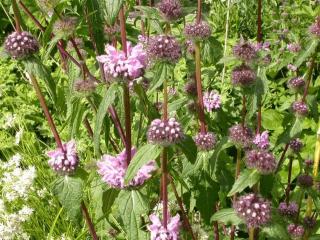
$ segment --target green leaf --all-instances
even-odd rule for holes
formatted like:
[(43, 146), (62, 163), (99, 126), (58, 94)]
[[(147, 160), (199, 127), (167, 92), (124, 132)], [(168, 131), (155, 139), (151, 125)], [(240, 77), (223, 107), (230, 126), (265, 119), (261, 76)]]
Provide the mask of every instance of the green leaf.
[(263, 116), (262, 120), (262, 124), (263, 128), (270, 130), (275, 130), (281, 128), (282, 123), (284, 118), (282, 114), (278, 111), (273, 109), (267, 109), (262, 112)]
[(294, 63), (294, 66), (299, 67), (303, 62), (307, 60), (308, 57), (312, 55), (315, 51), (318, 45), (318, 40), (316, 39), (312, 39), (307, 45), (307, 49), (301, 52)]
[(84, 107), (79, 100), (80, 99), (73, 99), (72, 103), (70, 104), (71, 110), (70, 116), (68, 117), (69, 119), (69, 134), (70, 138), (73, 138), (79, 134), (79, 129), (81, 124), (84, 117), (85, 109)]
[(153, 7), (145, 6), (135, 6), (134, 8), (140, 11), (141, 13), (141, 17), (145, 18), (150, 19), (158, 20), (161, 19), (161, 16), (158, 9)]
[(107, 23), (109, 26), (113, 26), (118, 15), (123, 2), (123, 0), (105, 0), (106, 7), (105, 10), (105, 19)]
[(63, 176), (59, 178), (53, 183), (53, 189), (52, 189), (55, 196), (57, 197), (64, 208), (68, 213), (70, 219), (76, 223), (80, 223), (79, 222), (81, 218), (81, 203), (83, 199), (83, 190), (84, 184), (83, 180), (79, 177), (73, 176)]
[(266, 226), (262, 228), (261, 233), (265, 233), (268, 237), (268, 239), (275, 239), (288, 240), (290, 239), (288, 235), (285, 227), (278, 223), (276, 222), (278, 221), (273, 221), (272, 224)]
[(104, 30), (103, 32), (104, 27), (104, 23), (103, 18), (105, 14), (104, 12), (106, 4), (104, 0), (87, 0), (85, 4), (86, 4), (89, 13), (88, 14), (88, 22), (89, 28), (92, 32), (94, 43), (92, 44), (95, 44), (98, 52), (100, 54), (104, 53), (104, 43), (105, 45), (104, 36)]
[(190, 162), (193, 163), (196, 161), (197, 157), (197, 148), (191, 136), (186, 135), (183, 140), (178, 143), (177, 144), (177, 145), (185, 155)]
[(168, 111), (169, 113), (175, 111), (176, 111), (186, 105), (187, 102), (189, 101), (188, 98), (180, 98), (168, 104)]
[(291, 129), (290, 130), (290, 135), (289, 133), (290, 138), (294, 138), (299, 136), (302, 131), (302, 127), (301, 118), (298, 118), (298, 116), (295, 120), (295, 121)]
[(146, 201), (147, 197), (141, 194), (139, 191), (134, 190), (132, 191), (121, 191), (118, 197), (117, 202), (119, 206), (119, 210), (127, 235), (127, 239), (137, 239), (142, 240), (146, 238), (147, 233), (141, 230), (142, 221), (141, 220), (142, 215), (148, 211), (148, 205)]
[(260, 178), (260, 174), (256, 171), (258, 170), (252, 170), (244, 169), (234, 184), (232, 188), (228, 194), (229, 197), (234, 195), (236, 193), (241, 192), (247, 187), (251, 187), (258, 182)]
[(243, 220), (237, 216), (237, 215), (233, 208), (226, 208), (228, 209), (224, 209), (220, 210), (214, 214), (211, 218), (211, 222), (215, 221), (222, 222), (226, 224), (238, 225), (243, 223)]
[(149, 95), (155, 91), (155, 90), (161, 86), (164, 81), (164, 79), (169, 76), (167, 76), (170, 70), (167, 68), (170, 68), (166, 65), (168, 64), (160, 63), (154, 67), (155, 69), (153, 76), (152, 83), (151, 81), (150, 89), (148, 92)]
[(104, 120), (105, 115), (106, 117), (108, 107), (114, 102), (116, 96), (115, 94), (118, 89), (118, 85), (116, 84), (117, 83), (113, 84), (105, 91), (104, 96), (100, 104), (97, 112), (95, 125), (94, 132), (94, 148), (97, 155), (99, 156), (100, 152), (100, 135)]
[(162, 148), (157, 145), (147, 144), (143, 146), (136, 152), (136, 153), (130, 163), (126, 172), (125, 179), (125, 184), (128, 184), (136, 175), (138, 171), (141, 167), (147, 163), (152, 160), (154, 160), (159, 156), (162, 149)]

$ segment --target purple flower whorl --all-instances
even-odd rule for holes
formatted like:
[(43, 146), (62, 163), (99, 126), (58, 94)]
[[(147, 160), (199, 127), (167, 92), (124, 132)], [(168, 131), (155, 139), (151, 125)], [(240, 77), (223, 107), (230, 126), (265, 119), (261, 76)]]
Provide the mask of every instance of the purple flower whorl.
[(176, 20), (181, 17), (183, 13), (181, 4), (179, 0), (163, 0), (158, 4), (158, 8), (163, 15), (164, 17), (167, 21), (171, 21)]
[(20, 33), (18, 32), (14, 32), (7, 36), (4, 45), (6, 51), (12, 58), (17, 59), (22, 59), (30, 56), (38, 52), (39, 50), (39, 44), (37, 40), (28, 32), (24, 31)]
[(184, 30), (184, 32), (187, 38), (189, 39), (196, 40), (196, 41), (205, 39), (210, 37), (211, 35), (211, 29), (208, 23), (204, 22), (199, 22), (201, 23), (193, 23), (187, 24)]
[(290, 79), (287, 84), (288, 88), (294, 91), (294, 92), (298, 92), (304, 88), (305, 84), (304, 78), (302, 77), (296, 77), (291, 79)]
[(300, 175), (297, 179), (297, 184), (303, 188), (309, 188), (313, 186), (313, 180), (312, 176), (311, 176), (307, 174), (303, 174), (305, 175)]
[(302, 101), (295, 101), (294, 103), (293, 101), (292, 107), (292, 111), (299, 117), (303, 117), (307, 115), (308, 115), (308, 108), (307, 104)]
[(203, 97), (203, 102), (204, 106), (208, 112), (219, 109), (221, 106), (221, 98), (219, 94), (214, 91), (209, 91), (211, 92), (204, 92)]
[(310, 33), (314, 35), (316, 37), (320, 37), (320, 16), (317, 16), (315, 21), (309, 28)]
[(53, 170), (60, 174), (67, 175), (73, 173), (76, 169), (79, 163), (79, 160), (76, 149), (76, 144), (74, 140), (72, 140), (62, 145), (63, 146), (63, 150), (60, 148), (47, 152), (47, 154), (50, 158), (51, 159), (47, 162)]
[(293, 224), (293, 223), (288, 225), (287, 230), (289, 234), (292, 239), (300, 239), (304, 234), (304, 227), (301, 225)]
[(177, 142), (181, 141), (184, 135), (182, 131), (182, 129), (179, 122), (177, 122), (175, 118), (171, 118), (167, 120), (156, 119), (152, 121), (147, 133), (148, 142), (152, 144), (157, 144), (161, 145), (166, 146), (177, 143)]
[(246, 148), (250, 146), (252, 144), (253, 136), (251, 129), (245, 126), (244, 127), (240, 124), (239, 124), (232, 126), (229, 130), (229, 140), (239, 147)]
[(147, 51), (150, 58), (156, 60), (171, 62), (177, 62), (181, 56), (181, 49), (179, 44), (176, 39), (172, 36), (162, 35), (157, 35), (159, 36), (154, 36), (149, 39), (149, 42), (147, 46)]
[(256, 58), (257, 56), (257, 51), (256, 47), (252, 44), (243, 40), (241, 40), (240, 43), (239, 43), (233, 47), (233, 52), (234, 56), (245, 62), (250, 62)]
[(233, 207), (240, 218), (244, 219), (248, 227), (259, 227), (268, 223), (271, 219), (271, 206), (270, 202), (259, 196), (255, 194), (251, 193), (246, 195), (241, 196), (234, 202)]
[(291, 151), (292, 150), (295, 153), (301, 152), (300, 151), (303, 146), (303, 145), (302, 141), (298, 138), (294, 138), (296, 139), (292, 139), (289, 143), (289, 147)]
[(212, 150), (216, 143), (216, 136), (211, 132), (203, 133), (199, 132), (194, 138), (195, 143), (199, 149), (203, 151), (207, 151)]
[(191, 80), (189, 81), (185, 84), (184, 89), (186, 93), (187, 94), (193, 97), (197, 96), (197, 88), (195, 80)]
[(281, 202), (278, 207), (278, 211), (280, 215), (285, 216), (283, 217), (293, 218), (298, 214), (299, 208), (298, 204), (294, 202), (289, 202), (288, 204), (285, 202)]
[(255, 150), (255, 149), (246, 152), (246, 165), (250, 168), (256, 168), (261, 174), (265, 174), (266, 175), (272, 173), (276, 170), (277, 166), (277, 164), (276, 160), (273, 155), (273, 154), (264, 150)]
[(243, 87), (245, 87), (254, 83), (256, 79), (256, 74), (248, 65), (242, 64), (242, 65), (235, 67), (232, 71), (232, 81), (233, 85)]

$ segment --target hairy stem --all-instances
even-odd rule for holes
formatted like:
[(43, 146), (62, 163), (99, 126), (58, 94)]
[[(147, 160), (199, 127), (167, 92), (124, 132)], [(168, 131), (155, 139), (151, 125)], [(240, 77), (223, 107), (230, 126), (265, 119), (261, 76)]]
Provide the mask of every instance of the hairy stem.
[(302, 101), (304, 102), (307, 96), (309, 87), (310, 85), (311, 80), (312, 76), (313, 69), (315, 64), (315, 59), (316, 58), (312, 57), (310, 65), (308, 70), (307, 79), (306, 85), (304, 91), (303, 98), (302, 96)]
[(61, 139), (55, 125), (52, 117), (47, 106), (45, 99), (42, 93), (39, 85), (37, 80), (33, 74), (29, 74), (31, 81), (36, 93), (39, 100), (41, 106), (44, 112), (46, 118), (48, 122), (50, 128), (52, 132), (56, 142), (57, 146), (64, 151), (64, 150)]
[(198, 110), (200, 125), (200, 129), (202, 133), (205, 133), (206, 131), (205, 117), (204, 110), (203, 96), (202, 92), (201, 73), (201, 63), (200, 46), (200, 42), (197, 41), (195, 44), (195, 52), (196, 72), (196, 84), (197, 88), (198, 104)]
[[(319, 169), (320, 155), (320, 118), (318, 125), (319, 123), (317, 134), (317, 138), (315, 147), (314, 158), (313, 169), (312, 173), (315, 180), (317, 178)], [(308, 198), (307, 205), (306, 215), (309, 216), (311, 215), (312, 211), (313, 200), (311, 196), (309, 194)]]
[(278, 163), (277, 170), (276, 168), (275, 174), (279, 172), (282, 165), (284, 161), (285, 156), (289, 146), (289, 144), (288, 142), (285, 146), (284, 150), (283, 150), (282, 154)]
[(293, 158), (291, 155), (289, 158), (288, 171), (288, 175), (287, 186), (285, 192), (287, 206), (289, 203), (290, 198), (291, 182), (292, 170)]
[(247, 113), (246, 106), (246, 99), (245, 95), (243, 95), (242, 100), (242, 127), (246, 126), (245, 125), (246, 111)]
[(197, 23), (200, 23), (201, 22), (202, 8), (202, 1), (200, 0), (198, 0), (197, 5)]
[(255, 233), (255, 229), (252, 227), (250, 227), (249, 230), (249, 240), (253, 240), (255, 239), (254, 235), (255, 237), (254, 231)]
[(165, 146), (163, 149), (161, 162), (162, 178), (162, 195), (163, 213), (163, 226), (166, 230), (167, 229), (168, 219), (168, 191), (167, 187), (168, 183), (167, 182), (168, 178), (168, 174), (167, 163), (168, 162), (167, 155), (167, 149)]
[[(128, 85), (126, 82), (124, 85), (123, 83), (123, 92), (124, 92), (123, 96), (125, 115), (125, 124), (126, 140), (125, 144), (127, 160), (127, 165), (129, 165), (131, 158), (131, 144), (132, 146), (131, 139), (131, 118), (130, 99), (130, 95)], [(122, 49), (125, 54), (126, 58), (127, 56), (127, 44), (126, 29), (125, 22), (124, 7), (122, 6), (119, 13), (120, 23), (121, 33), (121, 37)]]
[[(230, 11), (230, 1), (232, 0), (228, 0), (227, 5), (226, 22), (225, 29), (224, 46), (223, 57), (225, 57), (227, 53), (227, 47), (228, 37), (229, 27)], [(222, 83), (224, 87), (224, 82), (226, 69), (226, 64), (224, 63), (222, 74)], [(223, 87), (223, 90), (224, 92), (224, 88)]]
[(257, 17), (257, 39), (258, 43), (262, 42), (262, 36), (263, 38), (262, 29), (262, 0), (258, 0), (258, 4)]
[(87, 225), (89, 229), (89, 231), (93, 239), (93, 240), (97, 240), (99, 239), (98, 237), (92, 221), (89, 214), (88, 210), (84, 202), (81, 202), (81, 207), (82, 213), (85, 219)]
[[(237, 151), (236, 164), (235, 177), (235, 181), (237, 180), (240, 174), (241, 164), (241, 148), (237, 147)], [(230, 238), (230, 240), (234, 240), (235, 234), (235, 227), (233, 224), (231, 227)], [(237, 197), (237, 194), (234, 194), (233, 198), (233, 202), (235, 202)]]
[(16, 32), (20, 33), (21, 31), (20, 15), (20, 14), (16, 0), (12, 0), (12, 6), (14, 14), (15, 22), (15, 27)]
[(172, 187), (174, 193), (179, 206), (182, 213), (182, 217), (186, 227), (191, 236), (193, 240), (196, 240), (196, 238), (194, 234), (190, 223), (188, 217), (184, 208), (182, 199), (180, 198), (175, 185), (172, 177), (169, 175), (171, 187)]

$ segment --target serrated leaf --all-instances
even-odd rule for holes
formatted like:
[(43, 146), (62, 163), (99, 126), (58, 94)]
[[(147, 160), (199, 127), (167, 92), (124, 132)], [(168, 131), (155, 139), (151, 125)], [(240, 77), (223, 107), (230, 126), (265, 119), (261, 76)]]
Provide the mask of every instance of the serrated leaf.
[(71, 220), (77, 223), (80, 221), (81, 217), (81, 203), (83, 199), (83, 190), (84, 184), (83, 180), (79, 177), (71, 176), (63, 176), (59, 178), (53, 183), (53, 189), (52, 189), (54, 194), (59, 200), (62, 205), (66, 210)]
[(119, 206), (120, 215), (124, 224), (124, 227), (126, 231), (128, 239), (137, 239), (142, 240), (146, 238), (147, 234), (141, 230), (142, 224), (141, 218), (143, 214), (145, 214), (148, 210), (148, 205), (146, 201), (147, 197), (141, 194), (139, 191), (134, 190), (132, 191), (121, 191), (118, 197), (117, 202)]
[(238, 225), (243, 223), (243, 220), (237, 216), (237, 215), (233, 208), (229, 208), (225, 209), (222, 209), (215, 213), (211, 218), (211, 222), (215, 221), (222, 222), (226, 224)]
[(260, 174), (256, 171), (258, 170), (250, 170), (247, 169), (243, 170), (238, 178), (234, 184), (232, 188), (228, 194), (229, 197), (234, 195), (235, 193), (242, 192), (245, 188), (250, 187), (251, 187), (256, 184), (259, 180), (260, 178)]
[(104, 96), (100, 104), (97, 112), (95, 125), (94, 132), (94, 148), (97, 155), (99, 156), (100, 148), (100, 135), (103, 124), (104, 118), (106, 116), (108, 107), (114, 102), (116, 96), (115, 94), (118, 88), (117, 84), (113, 84), (105, 91)]
[(125, 179), (125, 184), (128, 184), (136, 175), (138, 171), (141, 167), (147, 163), (152, 160), (154, 160), (159, 156), (162, 149), (162, 148), (157, 145), (147, 144), (143, 146), (136, 152), (136, 153), (130, 163), (126, 172)]

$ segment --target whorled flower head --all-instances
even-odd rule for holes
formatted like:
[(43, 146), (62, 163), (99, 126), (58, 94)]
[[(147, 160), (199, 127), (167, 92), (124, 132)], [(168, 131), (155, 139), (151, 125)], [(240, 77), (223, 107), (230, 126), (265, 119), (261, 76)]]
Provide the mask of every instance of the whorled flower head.
[(81, 93), (88, 94), (92, 93), (95, 89), (96, 87), (96, 83), (93, 81), (89, 79), (80, 79), (82, 78), (78, 79), (74, 82), (74, 86), (73, 86), (75, 91)]
[(53, 32), (57, 35), (68, 36), (72, 35), (75, 31), (76, 30), (77, 22), (78, 21), (76, 17), (65, 17), (61, 19), (59, 19), (54, 23), (53, 28)]
[(300, 239), (304, 234), (304, 227), (301, 225), (299, 225), (291, 223), (291, 224), (288, 225), (287, 230), (289, 234), (292, 239)]
[(234, 56), (238, 58), (243, 61), (247, 62), (251, 62), (253, 60), (257, 57), (257, 52), (256, 47), (252, 44), (243, 40), (241, 40), (238, 44), (233, 47), (233, 52)]
[(288, 51), (293, 52), (291, 53), (296, 53), (300, 51), (301, 49), (301, 47), (299, 43), (289, 43), (291, 44), (287, 44), (287, 47)]
[(288, 88), (294, 91), (294, 92), (298, 92), (304, 88), (305, 84), (304, 78), (302, 77), (295, 77), (291, 79), (290, 79), (287, 84)]
[(304, 175), (300, 175), (297, 179), (297, 184), (303, 188), (309, 188), (313, 186), (313, 180), (312, 176), (311, 176), (307, 174), (302, 174)]
[(317, 16), (315, 21), (309, 28), (310, 33), (314, 35), (316, 37), (320, 37), (320, 16)]
[(179, 122), (177, 122), (175, 118), (171, 118), (167, 120), (156, 119), (152, 121), (147, 133), (148, 141), (149, 143), (162, 145), (167, 146), (171, 144), (174, 144), (180, 141), (181, 141), (184, 136), (182, 129)]
[(4, 47), (7, 53), (13, 58), (18, 59), (22, 59), (30, 56), (38, 52), (39, 50), (39, 44), (37, 40), (28, 32), (25, 31), (21, 32), (14, 32), (7, 36), (6, 41), (5, 39)]
[(266, 149), (268, 148), (270, 144), (269, 140), (269, 136), (268, 131), (264, 131), (264, 132), (256, 134), (255, 138), (254, 138), (253, 142), (258, 148), (262, 149)]
[(240, 124), (236, 124), (238, 125), (235, 125), (230, 128), (229, 129), (229, 140), (235, 144), (236, 145), (245, 148), (249, 147), (252, 143), (253, 137), (252, 130), (245, 126), (244, 127)]
[(115, 36), (116, 34), (120, 32), (120, 26), (117, 24), (112, 25), (114, 26), (110, 26), (106, 25), (104, 28), (104, 31), (107, 35), (109, 37)]
[(177, 41), (173, 36), (161, 35), (157, 35), (159, 36), (154, 36), (150, 38), (147, 47), (147, 51), (150, 58), (154, 60), (173, 62), (177, 62), (181, 56), (181, 49), (180, 45)]
[(256, 79), (256, 74), (248, 65), (242, 64), (242, 65), (235, 67), (232, 71), (232, 83), (236, 86), (238, 86), (245, 87), (254, 83)]
[(212, 150), (216, 143), (216, 138), (215, 134), (211, 132), (203, 133), (199, 132), (194, 138), (195, 143), (197, 147), (201, 150), (206, 151)]
[(311, 168), (312, 167), (314, 162), (313, 161), (312, 159), (306, 159), (304, 162), (304, 163), (307, 168)]
[(179, 239), (180, 221), (180, 217), (178, 213), (174, 218), (169, 216), (168, 221), (167, 229), (164, 228), (161, 221), (157, 215), (153, 214), (152, 213), (149, 217), (151, 224), (146, 227), (150, 231), (151, 235), (151, 240), (177, 240)]
[(299, 209), (298, 204), (294, 202), (289, 202), (288, 204), (285, 202), (281, 202), (278, 207), (278, 210), (279, 214), (285, 217), (292, 218), (296, 217), (298, 213)]
[(221, 98), (219, 94), (214, 91), (209, 91), (211, 92), (205, 92), (203, 95), (203, 102), (204, 106), (208, 112), (212, 111), (213, 110), (219, 109), (221, 106)]
[(78, 155), (76, 149), (76, 144), (74, 140), (72, 140), (62, 145), (63, 149), (60, 148), (47, 152), (47, 154), (50, 158), (49, 162), (48, 163), (52, 169), (58, 173), (63, 174), (68, 174), (73, 173), (76, 169), (79, 163), (79, 160)]
[(202, 40), (210, 37), (211, 35), (211, 29), (208, 23), (206, 22), (201, 22), (199, 23), (195, 23), (187, 24), (185, 27), (184, 32), (187, 38), (195, 40)]
[(197, 96), (197, 88), (195, 80), (192, 80), (188, 81), (184, 87), (184, 89), (186, 93), (187, 94), (193, 97)]
[(143, 75), (144, 70), (147, 64), (147, 55), (143, 47), (140, 43), (133, 47), (130, 42), (127, 42), (127, 57), (124, 52), (120, 50), (118, 50), (114, 47), (110, 45), (106, 45), (105, 52), (106, 50), (106, 55), (101, 55), (97, 57), (98, 61), (103, 64), (105, 75), (108, 80), (112, 80), (117, 79), (121, 81), (124, 80), (131, 80), (139, 77)]
[(255, 194), (251, 193), (247, 194), (240, 197), (234, 202), (233, 207), (240, 218), (244, 219), (248, 227), (259, 227), (268, 223), (271, 219), (271, 206), (270, 202), (259, 196)]
[(317, 224), (317, 222), (316, 217), (308, 216), (306, 216), (303, 220), (303, 224), (305, 227), (306, 228), (311, 230), (314, 229)]
[[(128, 185), (125, 185), (124, 180), (127, 168), (127, 164), (126, 159), (127, 157), (126, 150), (123, 150), (121, 153), (115, 156), (104, 154), (99, 162), (97, 162), (98, 172), (101, 176), (103, 181), (109, 185), (114, 188), (118, 188), (122, 189), (130, 186), (133, 187), (140, 186), (147, 180), (151, 177), (151, 173), (156, 169), (156, 165), (154, 160), (151, 160), (146, 164), (141, 167), (134, 178), (130, 181)], [(132, 147), (131, 154), (131, 159), (135, 155), (136, 149)]]
[(297, 116), (302, 117), (308, 115), (308, 107), (306, 103), (302, 101), (297, 101), (293, 102), (292, 106), (292, 110)]
[(269, 174), (275, 171), (277, 167), (277, 163), (275, 158), (272, 153), (268, 152), (264, 150), (258, 150), (254, 149), (246, 152), (246, 165), (250, 168), (255, 168), (262, 174)]
[(288, 70), (289, 70), (293, 72), (297, 71), (297, 67), (296, 66), (292, 64), (288, 64), (287, 66)]
[(179, 0), (163, 0), (158, 4), (158, 8), (163, 15), (164, 17), (167, 21), (171, 21), (176, 20), (181, 17), (183, 13), (181, 4)]
[(296, 153), (300, 152), (301, 148), (303, 147), (303, 143), (302, 142), (299, 138), (294, 138), (296, 139), (292, 139), (289, 143), (289, 147), (292, 151)]

